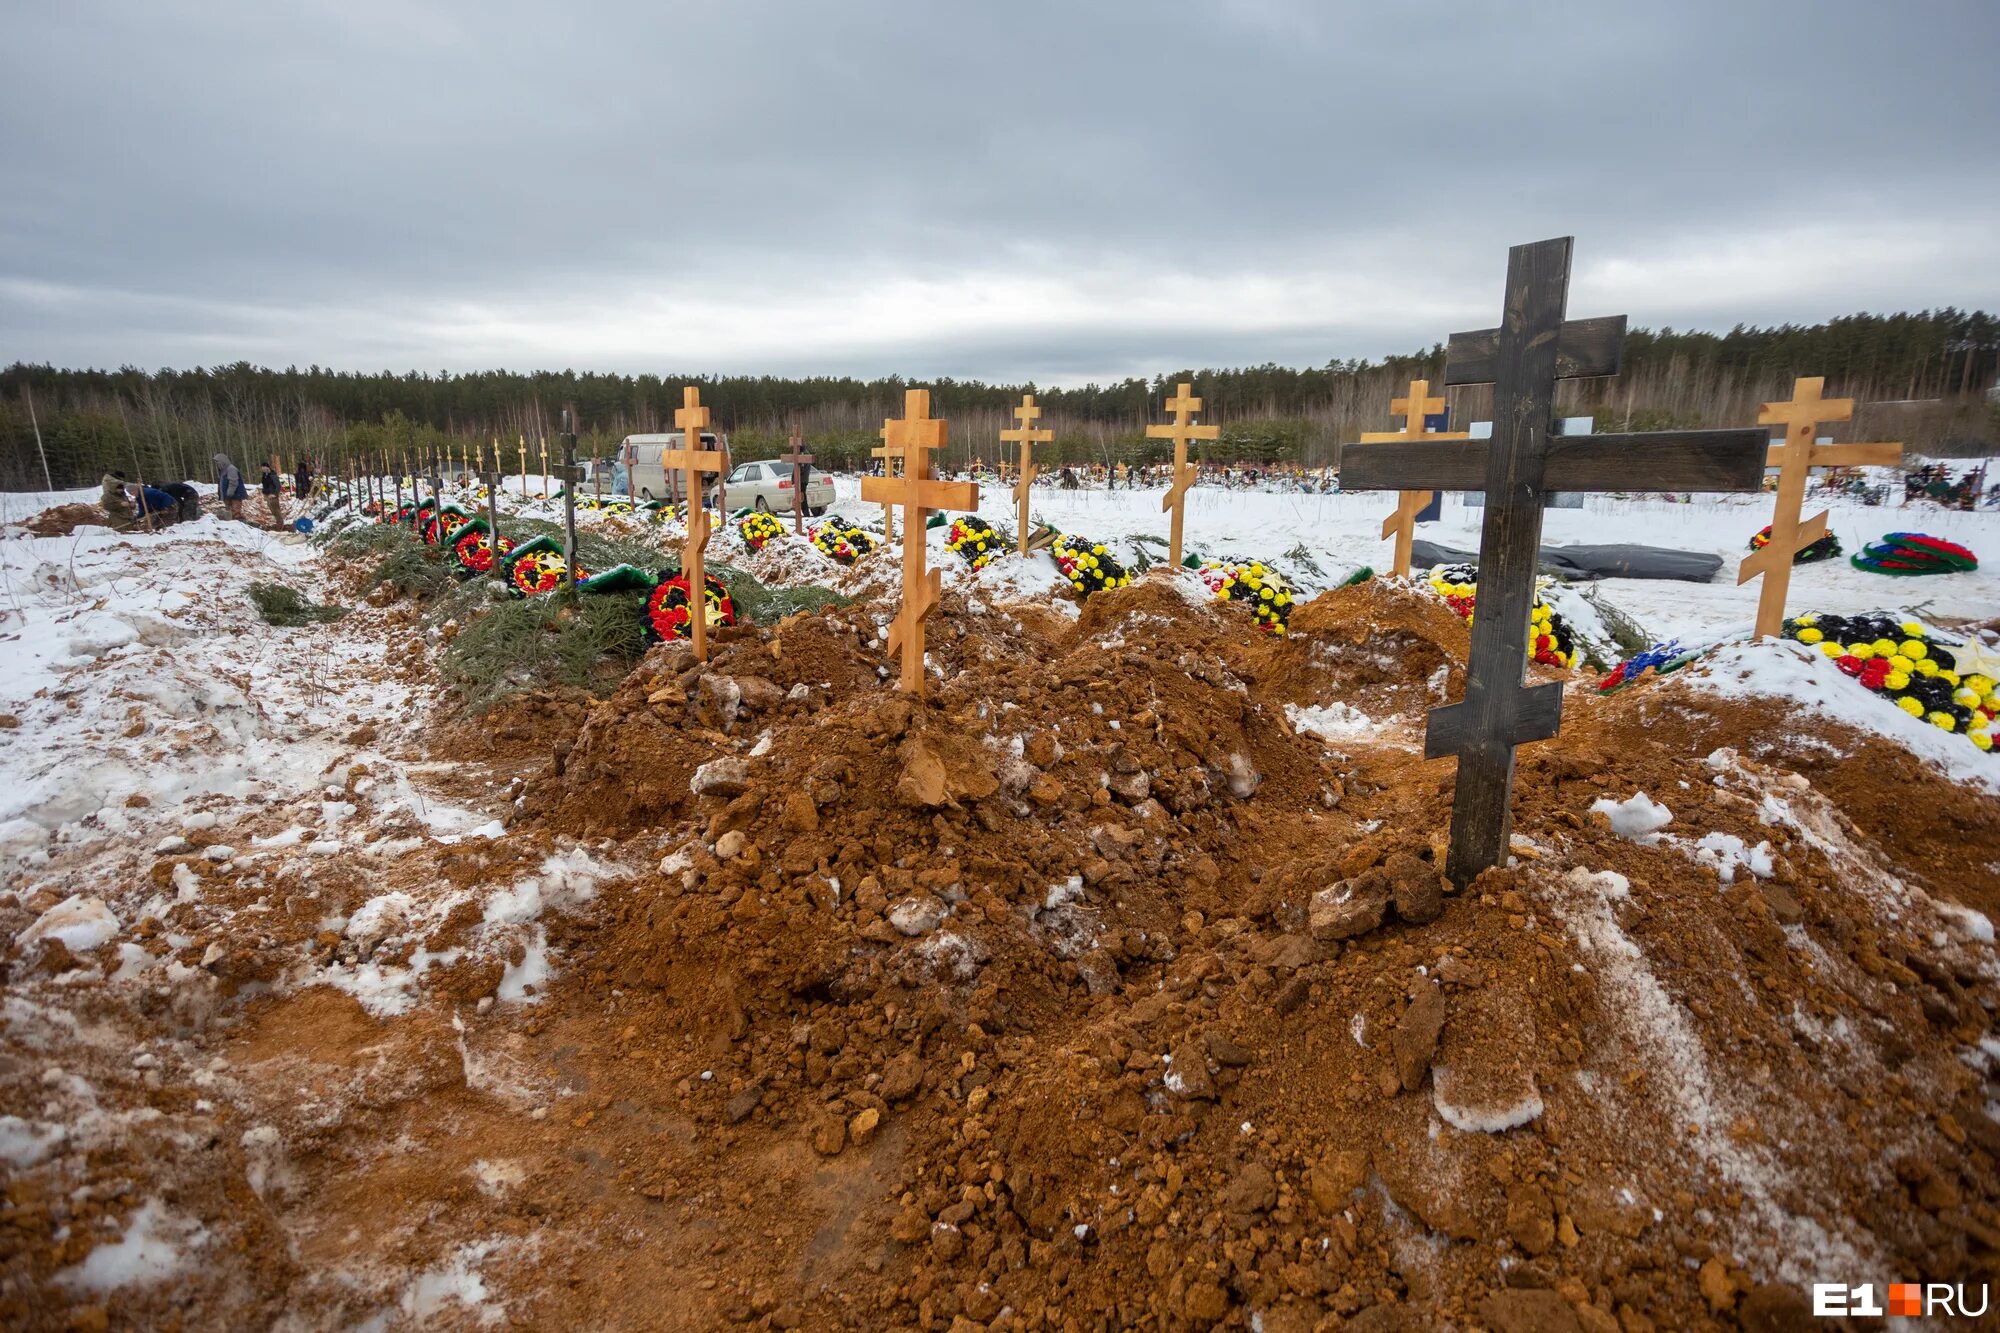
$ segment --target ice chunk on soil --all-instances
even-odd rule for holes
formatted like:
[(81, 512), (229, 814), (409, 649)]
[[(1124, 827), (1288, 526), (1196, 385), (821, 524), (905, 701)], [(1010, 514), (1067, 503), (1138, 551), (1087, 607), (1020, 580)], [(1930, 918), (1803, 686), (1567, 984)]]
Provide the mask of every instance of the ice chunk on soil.
[(82, 1263), (55, 1274), (55, 1282), (76, 1291), (103, 1293), (131, 1285), (156, 1283), (177, 1274), (186, 1263), (186, 1247), (198, 1246), (206, 1237), (200, 1227), (189, 1228), (173, 1219), (158, 1200), (149, 1200), (133, 1214), (120, 1241), (96, 1247)]
[(1750, 847), (1740, 837), (1719, 832), (1712, 832), (1703, 836), (1694, 846), (1693, 856), (1696, 860), (1714, 867), (1722, 884), (1732, 884), (1737, 868), (1747, 869), (1757, 879), (1769, 878), (1775, 870), (1770, 843), (1761, 841), (1754, 847)]
[(1665, 805), (1652, 801), (1643, 791), (1624, 801), (1616, 803), (1608, 798), (1598, 798), (1590, 807), (1590, 813), (1606, 814), (1614, 834), (1631, 840), (1649, 844), (1657, 841), (1656, 834), (1673, 820), (1672, 813)]
[(49, 939), (59, 940), (73, 953), (86, 953), (105, 944), (117, 934), (120, 924), (101, 898), (73, 895), (48, 910), (15, 938), (16, 945), (24, 948), (37, 942)]
[(22, 1170), (32, 1167), (44, 1159), (66, 1136), (66, 1128), (57, 1124), (38, 1124), (13, 1115), (0, 1115), (0, 1161)]
[(1451, 1069), (1433, 1066), (1433, 1105), (1444, 1120), (1460, 1131), (1497, 1133), (1527, 1124), (1543, 1114), (1544, 1105), (1538, 1091), (1531, 1082), (1523, 1083), (1514, 1099), (1497, 1101), (1489, 1097), (1475, 1096), (1459, 1099), (1456, 1094), (1465, 1091)]
[(1294, 729), (1328, 741), (1349, 739), (1368, 735), (1376, 729), (1374, 720), (1347, 703), (1336, 701), (1331, 704), (1302, 707), (1286, 704), (1286, 714)]

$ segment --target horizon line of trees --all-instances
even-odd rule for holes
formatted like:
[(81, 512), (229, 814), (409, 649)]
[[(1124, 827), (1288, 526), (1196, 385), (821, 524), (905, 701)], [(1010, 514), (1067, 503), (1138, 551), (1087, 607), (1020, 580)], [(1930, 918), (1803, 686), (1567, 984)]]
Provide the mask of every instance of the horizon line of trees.
[[(1454, 424), (1482, 418), (1492, 401), (1486, 385), (1442, 390), (1445, 347), (1439, 343), (1423, 351), (1302, 368), (1275, 366), (1190, 370), (1065, 389), (953, 379), (613, 374), (569, 370), (375, 373), (233, 365), (189, 369), (65, 369), (19, 362), (0, 372), (0, 489), (39, 488), (47, 476), (59, 488), (86, 485), (113, 467), (141, 475), (207, 477), (218, 451), (246, 466), (274, 455), (288, 468), (303, 453), (334, 469), (358, 458), (463, 454), (472, 442), (501, 441), (507, 470), (514, 471), (524, 442), (532, 472), (540, 468), (539, 441), (554, 441), (565, 402), (579, 411), (579, 457), (604, 457), (625, 434), (669, 430), (682, 384), (697, 384), (738, 461), (781, 454), (795, 424), (824, 467), (864, 466), (884, 417), (901, 415), (904, 388), (930, 387), (933, 413), (953, 422), (946, 467), (998, 458), (998, 433), (1023, 392), (1034, 392), (1056, 434), (1051, 463), (1159, 462), (1169, 448), (1143, 435), (1178, 382), (1190, 381), (1223, 438), (1198, 451), (1207, 461), (1329, 464), (1359, 431), (1393, 428), (1387, 404), (1417, 377), (1447, 396)], [(1852, 396), (1862, 403), (1846, 437), (1903, 439), (1915, 453), (1985, 454), (2000, 435), (1991, 393), (2000, 370), (2000, 318), (1948, 309), (1886, 315), (1856, 314), (1813, 325), (1738, 326), (1725, 334), (1667, 328), (1629, 330), (1619, 376), (1562, 383), (1558, 408), (1566, 415), (1593, 415), (1600, 429), (1668, 429), (1753, 423), (1759, 402), (1789, 396), (1794, 376), (1823, 375), (1829, 396)]]

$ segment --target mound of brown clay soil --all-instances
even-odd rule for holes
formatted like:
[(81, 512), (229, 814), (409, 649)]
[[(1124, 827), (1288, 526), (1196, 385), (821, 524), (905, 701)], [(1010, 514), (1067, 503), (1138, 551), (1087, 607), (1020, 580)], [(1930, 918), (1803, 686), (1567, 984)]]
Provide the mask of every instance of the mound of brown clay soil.
[[(472, 1326), (486, 1307), (527, 1326), (981, 1330), (1807, 1328), (1812, 1281), (1991, 1281), (2000, 1249), (2000, 1140), (1990, 1026), (1999, 999), (1990, 928), (1964, 908), (2000, 908), (2000, 830), (1990, 798), (1934, 781), (1911, 800), (1912, 769), (1881, 743), (1797, 719), (1785, 724), (1851, 757), (1828, 768), (1757, 713), (1665, 681), (1602, 699), (1578, 683), (1559, 740), (1520, 752), (1514, 862), (1457, 891), (1440, 875), (1453, 766), (1421, 759), (1422, 713), (1462, 690), (1466, 627), (1427, 593), (1374, 583), (1301, 605), (1281, 639), (1159, 574), (1087, 599), (1076, 619), (946, 595), (928, 627), (932, 682), (923, 701), (889, 690), (882, 632), (894, 605), (869, 601), (731, 635), (703, 665), (681, 644), (653, 649), (610, 700), (525, 701), (493, 720), (494, 753), (522, 760), (505, 840), (416, 853), (396, 872), (474, 890), (584, 852), (633, 872), (544, 917), (547, 967), (523, 1000), (495, 1000), (536, 958), (510, 900), (463, 908), (423, 946), (436, 959), (411, 1014), (379, 1022), (323, 988), (263, 997), (246, 971), (229, 1047), (231, 1093), (288, 1145), (281, 1189), (222, 1191), (261, 1151), (234, 1123), (182, 1205), (245, 1256), (173, 1317), (277, 1317), (333, 1256), (423, 1273), (476, 1299), (410, 1297), (404, 1315)], [(1600, 808), (1644, 794), (1672, 812), (1662, 829), (1623, 837)], [(29, 1326), (64, 1327), (69, 1297), (9, 1310)], [(39, 1294), (62, 1258), (39, 1252), (8, 1279)], [(283, 1232), (221, 1220), (230, 1208), (278, 1210)], [(44, 1218), (52, 1203), (15, 1199), (7, 1218)], [(290, 938), (339, 950), (301, 919)]]

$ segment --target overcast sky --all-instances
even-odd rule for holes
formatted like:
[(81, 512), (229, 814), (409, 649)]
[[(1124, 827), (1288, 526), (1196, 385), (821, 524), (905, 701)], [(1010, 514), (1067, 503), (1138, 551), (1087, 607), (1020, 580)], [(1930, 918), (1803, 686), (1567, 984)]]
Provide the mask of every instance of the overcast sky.
[(251, 362), (381, 369), (565, 368), (661, 372), (906, 374), (1070, 384), (1209, 365), (1306, 364), (1410, 350), (1495, 321), (1508, 244), (1575, 234), (1572, 315), (1627, 313), (1636, 325), (1714, 328), (1939, 305), (2000, 309), (2000, 3), (1995, 0), (1415, 4), (1288, 0), (843, 3), (248, 0), (241, 4), (11, 0), (0, 45), (0, 359), (100, 366)]

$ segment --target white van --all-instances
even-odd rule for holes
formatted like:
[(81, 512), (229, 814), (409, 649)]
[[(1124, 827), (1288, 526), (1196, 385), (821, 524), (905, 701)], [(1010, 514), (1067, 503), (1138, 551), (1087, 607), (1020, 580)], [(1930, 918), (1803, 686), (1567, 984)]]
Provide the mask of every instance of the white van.
[[(632, 496), (637, 500), (680, 500), (683, 474), (678, 471), (670, 473), (661, 464), (663, 452), (683, 447), (684, 432), (627, 435), (621, 443), (620, 458), (626, 466)], [(711, 432), (702, 432), (699, 446), (704, 450), (720, 450), (724, 455), (727, 466), (727, 439)], [(714, 478), (704, 480), (704, 497), (713, 490)]]

